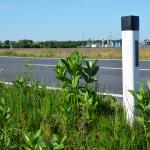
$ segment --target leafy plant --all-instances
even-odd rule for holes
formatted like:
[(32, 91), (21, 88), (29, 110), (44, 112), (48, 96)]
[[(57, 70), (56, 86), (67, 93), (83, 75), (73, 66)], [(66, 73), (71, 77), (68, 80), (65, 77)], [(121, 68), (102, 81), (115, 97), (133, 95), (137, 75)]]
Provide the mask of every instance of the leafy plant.
[(82, 66), (84, 62), (82, 59), (82, 56), (77, 52), (75, 52), (71, 54), (70, 57), (69, 57), (65, 59), (61, 59), (61, 60), (58, 64), (56, 68), (57, 76), (57, 78), (61, 81), (62, 81), (63, 85), (63, 89), (64, 88), (78, 92), (79, 92), (79, 91), (82, 87), (79, 86), (79, 82), (81, 78), (82, 80)]
[(142, 125), (142, 131), (140, 128), (141, 133), (144, 132), (142, 135), (142, 136), (144, 135), (146, 143), (148, 149), (150, 149), (150, 143), (149, 145), (150, 135), (150, 81), (147, 82), (147, 86), (145, 89), (144, 86), (140, 85), (139, 89), (137, 90), (139, 91), (134, 91), (132, 90), (130, 91), (131, 93), (134, 97), (136, 101), (135, 106), (136, 110), (135, 123), (138, 123), (141, 127)]
[(3, 98), (1, 98), (0, 103), (0, 145), (5, 147), (9, 147), (10, 145), (10, 126), (11, 124), (10, 125), (11, 121), (10, 123), (11, 119), (10, 108), (6, 102), (7, 101)]
[(52, 138), (50, 143), (51, 147), (52, 150), (60, 150), (64, 149), (64, 142), (66, 138), (66, 136), (64, 137), (60, 140), (59, 136), (55, 134), (54, 134)]
[(88, 90), (89, 92), (89, 87), (88, 87), (90, 83), (92, 83), (98, 80), (97, 79), (95, 76), (97, 73), (99, 69), (99, 67), (97, 65), (97, 60), (95, 61), (85, 61), (86, 65), (87, 66), (83, 66), (83, 76), (86, 83), (85, 84), (85, 90)]
[(137, 92), (135, 91), (130, 90), (132, 91), (130, 91), (134, 97), (136, 101), (135, 106), (137, 112), (136, 121), (138, 121), (142, 126), (143, 124), (144, 129), (147, 130), (145, 129), (149, 128), (150, 124), (150, 81), (148, 81), (147, 84), (147, 89), (144, 89), (144, 86), (141, 85)]
[(86, 120), (88, 124), (89, 123), (90, 124), (95, 118), (95, 114), (94, 113), (96, 109), (96, 107), (98, 103), (99, 102), (93, 103), (93, 97), (90, 97), (87, 91), (86, 93), (82, 93), (80, 94), (81, 98), (80, 96), (81, 100), (81, 103), (80, 104), (83, 112), (82, 115), (82, 120)]
[(73, 91), (76, 93), (78, 93), (82, 91), (90, 91), (89, 87), (89, 83), (90, 84), (98, 80), (95, 77), (99, 69), (98, 65), (97, 67), (97, 61), (89, 61), (85, 60), (83, 56), (82, 56), (76, 51), (69, 56), (69, 57), (65, 59), (61, 59), (61, 60), (58, 64), (56, 68), (57, 76), (57, 77), (63, 84), (63, 88), (65, 88)]
[(81, 55), (76, 51), (77, 52), (73, 52), (69, 57), (65, 59), (61, 59), (61, 60), (56, 67), (57, 77), (61, 82), (62, 80), (63, 88), (67, 90), (68, 94), (68, 98), (70, 99), (72, 104), (71, 107), (75, 115), (76, 112), (78, 112), (78, 115), (84, 120), (85, 124), (88, 123), (92, 122), (92, 121), (94, 118), (92, 114), (94, 113), (94, 109), (92, 108), (96, 108), (97, 102), (96, 103), (93, 99), (96, 94), (95, 90), (92, 90), (91, 86), (90, 88), (90, 84), (98, 80), (95, 77), (99, 69), (99, 68), (97, 65), (97, 61), (89, 61), (85, 60), (83, 56)]
[(48, 146), (46, 145), (44, 140), (42, 136), (41, 135), (41, 130), (39, 130), (35, 133), (33, 132), (23, 133), (24, 141), (25, 141), (24, 148), (27, 150), (48, 150)]
[(20, 78), (19, 78), (14, 81), (13, 82), (14, 88), (17, 88), (17, 91), (22, 94), (26, 95), (27, 91), (29, 88), (29, 83), (28, 85), (29, 79), (26, 77), (22, 77)]

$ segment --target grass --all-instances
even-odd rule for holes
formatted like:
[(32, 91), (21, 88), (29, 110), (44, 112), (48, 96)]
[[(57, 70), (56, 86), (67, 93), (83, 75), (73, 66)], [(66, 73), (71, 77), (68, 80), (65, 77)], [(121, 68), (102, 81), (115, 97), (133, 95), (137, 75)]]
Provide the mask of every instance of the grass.
[[(9, 112), (5, 113), (10, 116), (10, 120), (2, 120), (2, 113), (1, 116), (1, 121), (0, 125), (1, 129), (0, 136), (0, 144), (2, 150), (9, 149), (24, 149), (24, 145), (27, 145), (23, 135), (31, 133), (36, 133), (40, 128), (41, 132), (40, 136), (41, 136), (47, 144), (53, 145), (53, 150), (54, 148), (53, 141), (55, 136), (57, 145), (63, 144), (61, 146), (65, 149), (71, 150), (82, 149), (90, 150), (93, 149), (100, 150), (98, 149), (111, 150), (130, 149), (136, 150), (134, 149), (147, 150), (145, 135), (139, 127), (131, 127), (127, 124), (125, 119), (125, 115), (123, 111), (122, 106), (118, 105), (113, 97), (107, 96), (97, 96), (94, 98), (98, 103), (97, 107), (94, 113), (95, 118), (94, 121), (89, 124), (83, 124), (80, 114), (80, 109), (78, 108), (75, 114), (71, 107), (67, 94), (65, 91), (57, 91), (47, 90), (44, 85), (42, 88), (38, 88), (38, 83), (36, 82), (30, 87), (26, 84), (26, 80), (21, 83), (17, 84), (18, 81), (15, 81), (13, 86), (7, 86), (3, 84), (0, 84), (0, 100), (5, 99), (6, 104), (4, 105), (7, 111), (9, 107)], [(4, 130), (4, 123), (6, 128), (6, 136), (4, 139)]]
[[(11, 50), (5, 49), (0, 49), (0, 55), (3, 56), (12, 56), (29, 57), (45, 57), (52, 58), (59, 57), (57, 58), (63, 57), (63, 58), (68, 56), (74, 51), (79, 51), (80, 53), (88, 58), (105, 59), (121, 59), (122, 55), (121, 53), (121, 49), (119, 48), (76, 48), (78, 49), (74, 48), (45, 48), (43, 49), (15, 49)], [(150, 48), (148, 47), (142, 47), (140, 53), (140, 58), (143, 59), (150, 59)]]
[[(12, 56), (29, 57), (39, 57), (58, 58), (62, 57), (64, 58), (68, 56), (74, 51), (78, 51), (82, 54), (88, 58), (105, 59), (121, 59), (122, 55), (121, 50), (120, 48), (85, 48), (45, 48), (41, 49), (15, 49), (11, 50), (5, 49), (0, 49), (0, 55), (3, 56)], [(140, 53), (140, 58), (143, 59), (150, 59), (150, 47), (142, 47)]]
[[(122, 105), (117, 103), (116, 99), (108, 95), (96, 95), (96, 91), (89, 86), (89, 83), (93, 83), (95, 80), (94, 76), (97, 69), (96, 62), (90, 62), (86, 61), (84, 63), (79, 54), (76, 52), (65, 60), (62, 60), (57, 66), (57, 76), (64, 84), (64, 89), (58, 91), (48, 90), (45, 86), (39, 87), (38, 81), (34, 81), (29, 87), (29, 78), (25, 76), (17, 79), (14, 81), (12, 86), (8, 86), (0, 82), (0, 149), (5, 150), (18, 150), (22, 149), (29, 150), (89, 150), (123, 150), (121, 149), (130, 150), (150, 150), (150, 138), (149, 117), (150, 111), (149, 107), (150, 91), (150, 81), (148, 84), (148, 92), (142, 86), (137, 93), (132, 90), (132, 94), (138, 99), (139, 103), (137, 107), (141, 116), (138, 117), (138, 121), (135, 120), (131, 127), (126, 121), (126, 116), (124, 111)], [(85, 63), (89, 67), (85, 69)], [(83, 85), (79, 84), (81, 79)]]

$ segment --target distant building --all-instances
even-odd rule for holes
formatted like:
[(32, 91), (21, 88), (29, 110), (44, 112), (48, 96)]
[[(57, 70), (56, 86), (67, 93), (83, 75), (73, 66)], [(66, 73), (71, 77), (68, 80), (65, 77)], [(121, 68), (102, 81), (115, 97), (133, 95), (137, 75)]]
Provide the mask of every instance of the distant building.
[(88, 44), (84, 47), (89, 48), (100, 48), (101, 46), (101, 44), (99, 43), (95, 43), (97, 44)]

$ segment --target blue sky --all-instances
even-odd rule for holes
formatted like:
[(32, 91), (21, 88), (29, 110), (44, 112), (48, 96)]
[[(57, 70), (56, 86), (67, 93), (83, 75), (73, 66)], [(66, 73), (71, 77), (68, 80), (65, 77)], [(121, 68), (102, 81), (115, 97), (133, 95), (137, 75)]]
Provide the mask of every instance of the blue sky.
[(85, 40), (90, 38), (95, 39), (101, 39), (106, 38), (111, 31), (113, 35), (113, 39), (117, 39), (121, 37), (120, 24), (120, 20), (121, 16), (132, 15), (140, 15), (140, 29), (141, 40), (146, 38), (150, 38), (150, 0), (0, 0), (0, 19), (1, 17), (0, 26), (0, 40), (4, 40), (8, 39), (10, 40), (31, 39), (35, 41), (50, 40), (83, 40), (83, 31), (84, 33)]

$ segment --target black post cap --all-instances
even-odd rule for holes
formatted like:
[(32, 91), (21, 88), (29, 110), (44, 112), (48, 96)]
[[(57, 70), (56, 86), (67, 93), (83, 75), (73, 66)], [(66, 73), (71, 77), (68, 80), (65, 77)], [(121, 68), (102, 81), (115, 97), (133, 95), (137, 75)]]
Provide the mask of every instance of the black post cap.
[(122, 17), (121, 18), (121, 27), (122, 31), (129, 30), (139, 31), (139, 16), (124, 16)]

